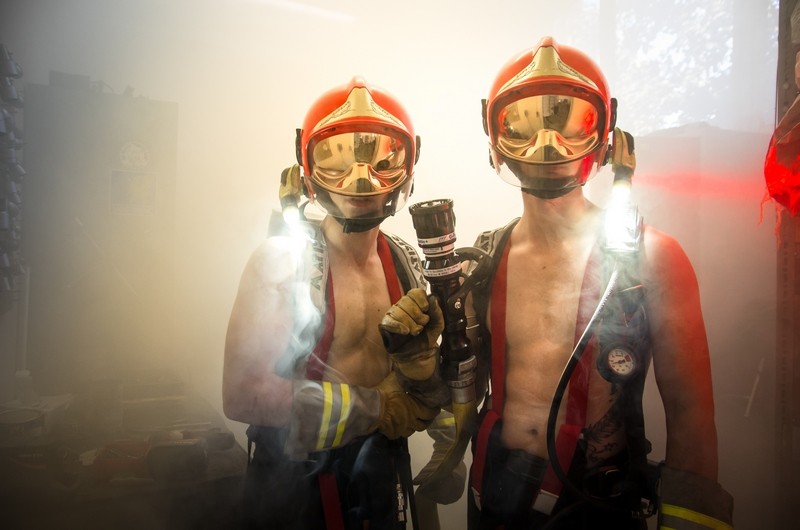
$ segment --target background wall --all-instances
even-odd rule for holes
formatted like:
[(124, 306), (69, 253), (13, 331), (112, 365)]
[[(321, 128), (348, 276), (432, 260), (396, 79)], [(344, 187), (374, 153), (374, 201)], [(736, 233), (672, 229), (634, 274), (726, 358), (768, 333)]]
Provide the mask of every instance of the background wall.
[[(294, 129), (300, 126), (307, 106), (323, 91), (357, 74), (393, 92), (407, 107), (423, 140), (412, 202), (438, 198), (454, 198), (459, 245), (470, 245), (479, 231), (503, 224), (522, 210), (517, 189), (503, 184), (490, 167), (479, 107), (497, 70), (510, 56), (547, 35), (587, 51), (601, 65), (620, 104), (618, 124), (637, 138), (636, 193), (646, 221), (678, 237), (696, 266), (711, 345), (721, 456), (721, 482), (735, 495), (738, 528), (770, 528), (773, 496), (775, 264), (774, 207), (765, 198), (761, 165), (775, 120), (775, 74), (777, 51), (777, 0), (679, 0), (668, 4), (652, 0), (607, 0), (382, 2), (302, 0), (147, 0), (108, 2), (97, 0), (5, 0), (0, 8), (0, 39), (24, 70), (24, 83), (48, 84), (52, 71), (89, 77), (93, 91), (177, 104), (173, 217), (163, 258), (174, 267), (170, 281), (155, 285), (174, 306), (173, 315), (158, 319), (159, 338), (168, 327), (171, 345), (155, 351), (129, 352), (128, 362), (154, 363), (174, 370), (221, 411), (222, 354), (227, 320), (241, 271), (251, 251), (265, 237), (270, 211), (276, 207), (279, 171), (294, 162)], [(656, 460), (663, 455), (663, 415), (653, 383), (647, 392), (648, 427)], [(116, 353), (61, 350), (59, 359), (80, 358), (89, 373)], [(415, 238), (407, 208), (385, 223), (385, 227), (413, 242)], [(59, 376), (43, 364), (33, 374), (41, 393), (56, 392)], [(590, 195), (602, 204), (611, 179), (607, 169), (588, 185)], [(463, 500), (446, 510), (445, 528), (464, 528)], [(416, 467), (423, 465), (429, 442), (423, 434), (412, 438)], [(8, 313), (3, 318), (3, 358), (14, 355)], [(45, 359), (51, 352), (31, 351), (31, 358)], [(243, 425), (229, 424), (241, 440)], [(147, 232), (158, 242), (158, 229)], [(81, 194), (79, 186), (63, 193)]]

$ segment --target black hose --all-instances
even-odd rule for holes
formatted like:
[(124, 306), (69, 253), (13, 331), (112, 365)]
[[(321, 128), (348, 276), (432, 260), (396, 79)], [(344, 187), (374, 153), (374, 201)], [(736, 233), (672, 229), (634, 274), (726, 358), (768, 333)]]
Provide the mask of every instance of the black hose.
[(562, 483), (575, 497), (607, 510), (618, 509), (589, 496), (571, 481), (560, 465), (556, 445), (556, 425), (561, 403), (570, 379), (575, 369), (591, 339), (598, 320), (608, 300), (615, 290), (618, 273), (618, 268), (616, 262), (605, 290), (592, 316), (588, 322), (577, 343), (563, 371), (555, 391), (548, 418), (547, 427), (547, 446), (550, 463), (555, 474)]

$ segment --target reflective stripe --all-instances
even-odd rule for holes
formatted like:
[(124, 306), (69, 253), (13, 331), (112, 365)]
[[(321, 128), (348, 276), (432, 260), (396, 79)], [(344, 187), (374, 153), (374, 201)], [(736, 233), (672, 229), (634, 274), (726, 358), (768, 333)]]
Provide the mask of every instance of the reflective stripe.
[(543, 489), (541, 489), (538, 493), (533, 505), (533, 509), (545, 515), (550, 515), (558, 500), (559, 496)]
[(445, 417), (439, 418), (436, 422), (437, 425), (442, 426), (446, 426), (455, 425), (455, 417), (453, 416), (447, 416)]
[(351, 407), (350, 393), (348, 385), (340, 385), (342, 401), (340, 418), (337, 426), (336, 433), (333, 443), (333, 447), (337, 447), (341, 442), (344, 432), (346, 423), (350, 413)]
[(351, 393), (347, 384), (332, 383), (328, 381), (321, 381), (323, 393), (323, 407), (318, 439), (315, 450), (319, 451), (339, 446), (342, 442), (347, 421), (351, 412), (352, 406)]
[(323, 412), (316, 449), (320, 450), (324, 449), (332, 411), (333, 403), (333, 392), (331, 383), (327, 381), (322, 381), (323, 395)]
[[(732, 526), (720, 520), (704, 514), (685, 508), (669, 504), (663, 504), (661, 508), (662, 515), (669, 516), (688, 521), (709, 528), (717, 530), (733, 530)], [(665, 530), (670, 527), (662, 526), (661, 528)]]

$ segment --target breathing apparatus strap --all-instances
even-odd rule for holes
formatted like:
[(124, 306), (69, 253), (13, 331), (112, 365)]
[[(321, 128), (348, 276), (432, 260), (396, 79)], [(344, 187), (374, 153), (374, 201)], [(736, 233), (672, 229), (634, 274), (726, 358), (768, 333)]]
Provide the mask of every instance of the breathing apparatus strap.
[[(335, 324), (335, 303), (332, 276), (328, 271), (326, 286), (326, 307), (322, 335), (315, 346), (306, 366), (306, 375), (308, 379), (320, 381), (323, 377), (325, 365), (332, 341)], [(341, 511), (340, 498), (335, 476), (331, 471), (325, 471), (318, 474), (318, 480), (327, 530), (344, 530), (343, 515)], [(377, 239), (377, 250), (382, 265), (391, 302), (395, 303), (402, 296), (402, 287), (395, 266), (391, 249), (384, 235), (379, 232)], [(415, 511), (412, 488), (406, 483), (407, 494), (410, 498), (412, 513)], [(329, 394), (332, 399), (338, 395), (334, 392), (325, 393), (326, 399)], [(326, 400), (326, 408), (335, 404)], [(323, 414), (323, 419), (334, 416)], [(325, 445), (323, 440), (321, 448)]]
[[(492, 361), (491, 374), (491, 408), (485, 413), (476, 438), (474, 459), (471, 474), (471, 486), (479, 501), (483, 480), (483, 474), (488, 448), (488, 442), (491, 431), (502, 415), (505, 393), (505, 357), (506, 353), (505, 332), (507, 282), (506, 272), (510, 242), (501, 237), (502, 252), (498, 261), (492, 284), (491, 299), (491, 327), (492, 331), (491, 356)], [(560, 427), (556, 440), (556, 453), (561, 469), (567, 468), (573, 460), (579, 437), (586, 420), (588, 401), (588, 385), (597, 342), (593, 336), (586, 345), (582, 356), (574, 368), (569, 380), (569, 391), (565, 423)], [(576, 344), (592, 315), (585, 309), (596, 306), (599, 296), (599, 287), (593, 279), (602, 259), (601, 249), (596, 245), (590, 257), (584, 276), (576, 322)], [(551, 462), (547, 467), (542, 482), (541, 490), (533, 508), (547, 514), (551, 512), (563, 486)]]
[(506, 287), (507, 283), (506, 266), (510, 245), (506, 244), (495, 272), (491, 290), (492, 312), (491, 330), (492, 328), (491, 355), (492, 364), (490, 373), (491, 381), (491, 405), (479, 427), (471, 473), (471, 485), (476, 499), (480, 500), (483, 482), (483, 474), (487, 456), (489, 436), (495, 425), (502, 415), (505, 380), (505, 341)]
[(322, 334), (309, 357), (306, 368), (306, 378), (313, 380), (321, 380), (324, 373), (327, 358), (333, 338), (333, 333), (335, 326), (335, 305), (333, 283), (330, 271), (328, 271), (326, 285), (326, 307), (324, 315), (323, 328)]

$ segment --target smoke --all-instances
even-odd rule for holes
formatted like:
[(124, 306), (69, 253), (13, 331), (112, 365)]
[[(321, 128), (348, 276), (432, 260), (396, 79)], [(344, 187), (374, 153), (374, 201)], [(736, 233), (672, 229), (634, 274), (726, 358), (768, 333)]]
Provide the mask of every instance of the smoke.
[[(165, 366), (221, 412), (221, 375), (226, 327), (242, 269), (253, 249), (267, 240), (270, 210), (277, 209), (280, 170), (295, 162), (294, 135), (309, 104), (322, 92), (359, 74), (396, 95), (408, 110), (423, 144), (415, 175), (413, 202), (453, 197), (460, 245), (470, 245), (481, 231), (501, 226), (521, 212), (520, 191), (500, 180), (489, 165), (487, 142), (481, 126), (480, 103), (502, 63), (546, 34), (589, 52), (600, 63), (619, 102), (618, 125), (636, 137), (637, 168), (632, 191), (646, 222), (678, 238), (696, 268), (711, 347), (721, 451), (721, 481), (736, 497), (738, 526), (769, 528), (774, 445), (775, 255), (773, 209), (761, 203), (765, 190), (760, 168), (774, 121), (777, 50), (777, 1), (685, 0), (678, 7), (655, 1), (593, 1), (478, 3), (447, 1), (362, 6), (357, 0), (339, 1), (335, 11), (322, 1), (274, 2), (196, 0), (108, 2), (101, 0), (5, 0), (0, 8), (0, 38), (23, 69), (22, 96), (49, 82), (51, 71), (86, 76), (101, 100), (131, 88), (133, 101), (176, 103), (173, 162), (159, 182), (158, 197), (171, 197), (167, 223), (149, 225), (142, 213), (125, 212), (121, 229), (102, 219), (109, 207), (107, 160), (118, 157), (86, 150), (64, 153), (74, 130), (50, 129), (61, 148), (48, 151), (70, 160), (91, 159), (79, 172), (90, 184), (67, 175), (63, 165), (47, 173), (65, 186), (41, 191), (54, 201), (36, 207), (40, 211), (79, 206), (57, 224), (72, 228), (76, 238), (41, 241), (51, 262), (68, 268), (71, 289), (47, 289), (51, 297), (40, 306), (54, 325), (29, 341), (32, 378), (42, 394), (60, 392), (41, 383), (72, 371), (83, 380), (129, 367)], [(663, 415), (654, 384), (648, 383), (648, 432), (657, 458), (664, 449)], [(33, 138), (27, 138), (21, 161), (30, 174), (22, 192), (31, 198), (40, 179), (32, 170), (44, 156)], [(386, 220), (383, 227), (413, 243), (416, 239), (407, 209)], [(9, 312), (1, 316), (3, 358), (13, 358), (15, 324)], [(604, 205), (611, 181), (605, 170), (586, 185), (596, 204)], [(310, 293), (299, 284), (286, 287), (299, 300), (298, 318), (314, 320)], [(464, 501), (442, 508), (444, 528), (464, 528)], [(415, 469), (424, 465), (431, 442), (424, 435), (411, 437)], [(130, 234), (139, 234), (160, 259), (143, 261), (132, 249)], [(109, 269), (74, 221), (77, 216), (115, 265)], [(133, 301), (115, 268), (140, 293), (158, 293)], [(226, 423), (243, 442), (244, 424)], [(61, 340), (81, 331), (79, 344)], [(109, 253), (108, 241), (117, 241), (120, 253)], [(303, 343), (308, 339), (295, 329), (292, 338)], [(97, 238), (98, 227), (108, 228), (108, 237)]]

